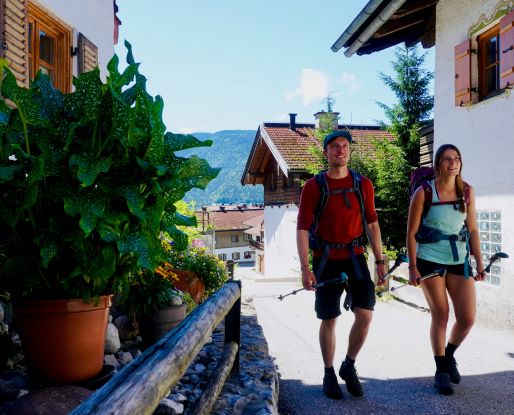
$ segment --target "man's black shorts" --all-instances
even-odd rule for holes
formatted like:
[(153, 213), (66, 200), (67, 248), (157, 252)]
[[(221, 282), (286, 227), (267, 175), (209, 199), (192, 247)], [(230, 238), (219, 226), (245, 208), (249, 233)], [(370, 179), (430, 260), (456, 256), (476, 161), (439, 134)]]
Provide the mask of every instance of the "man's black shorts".
[[(352, 299), (351, 309), (360, 308), (374, 310), (375, 300), (374, 284), (371, 278), (369, 270), (367, 266), (365, 256), (362, 254), (357, 256), (363, 276), (362, 280), (357, 280), (351, 259), (339, 260), (328, 260), (321, 276), (318, 281), (319, 282), (337, 278), (344, 272), (348, 275), (348, 284)], [(338, 317), (341, 313), (341, 298), (346, 284), (336, 284), (318, 288), (315, 293), (316, 297), (315, 304), (315, 308), (318, 318), (322, 320), (328, 320)], [(313, 270), (315, 274), (318, 268), (321, 258), (313, 257)]]

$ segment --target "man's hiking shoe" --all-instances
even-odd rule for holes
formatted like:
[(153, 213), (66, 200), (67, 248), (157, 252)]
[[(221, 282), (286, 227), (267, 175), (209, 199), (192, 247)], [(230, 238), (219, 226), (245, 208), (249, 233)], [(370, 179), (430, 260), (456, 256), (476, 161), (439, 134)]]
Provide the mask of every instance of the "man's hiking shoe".
[(457, 363), (454, 357), (453, 356), (449, 358), (447, 358), (447, 369), (450, 379), (451, 383), (456, 384), (460, 383), (461, 379), (461, 376), (457, 368)]
[(453, 394), (454, 391), (451, 383), (449, 374), (444, 372), (436, 372), (434, 380), (434, 386), (441, 394), (448, 395)]
[(341, 388), (338, 383), (338, 380), (334, 372), (330, 373), (325, 373), (323, 380), (323, 391), (325, 395), (329, 398), (338, 400), (343, 398), (343, 393)]
[(346, 387), (348, 391), (352, 396), (357, 397), (361, 397), (364, 395), (362, 386), (358, 378), (356, 370), (354, 366), (349, 364), (345, 361), (343, 361), (339, 373), (340, 377), (345, 381)]

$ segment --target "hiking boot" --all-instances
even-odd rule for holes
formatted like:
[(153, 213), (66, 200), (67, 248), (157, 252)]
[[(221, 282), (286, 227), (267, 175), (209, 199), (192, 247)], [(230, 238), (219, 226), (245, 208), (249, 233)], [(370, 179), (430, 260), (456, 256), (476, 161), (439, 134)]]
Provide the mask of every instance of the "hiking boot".
[(434, 380), (434, 386), (441, 394), (448, 395), (453, 394), (454, 391), (451, 383), (449, 374), (445, 372), (436, 372)]
[(343, 393), (341, 388), (338, 383), (338, 380), (334, 371), (331, 373), (325, 373), (323, 380), (323, 391), (325, 395), (329, 398), (338, 400), (343, 398)]
[(344, 360), (339, 371), (339, 376), (345, 381), (346, 387), (348, 391), (352, 396), (357, 397), (362, 397), (364, 393), (363, 394), (363, 389), (361, 384), (358, 378), (356, 370), (354, 366), (350, 364), (345, 361)]
[(461, 376), (457, 368), (457, 364), (456, 360), (453, 356), (449, 358), (447, 358), (447, 369), (451, 383), (456, 384), (460, 383), (461, 379)]

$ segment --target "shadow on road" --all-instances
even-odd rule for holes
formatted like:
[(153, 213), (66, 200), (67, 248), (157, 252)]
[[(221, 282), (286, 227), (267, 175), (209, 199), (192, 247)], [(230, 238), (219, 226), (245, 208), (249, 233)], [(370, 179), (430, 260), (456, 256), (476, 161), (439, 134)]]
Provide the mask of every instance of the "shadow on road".
[(323, 396), (321, 385), (306, 385), (297, 380), (280, 380), (279, 414), (285, 415), (350, 414), (354, 415), (365, 414), (423, 415), (462, 414), (514, 414), (514, 392), (512, 388), (514, 384), (514, 371), (502, 372), (471, 376), (463, 376), (461, 384), (455, 386), (455, 393), (450, 396), (439, 395), (433, 387), (433, 377), (427, 377), (387, 380), (382, 380), (361, 378), (365, 389), (365, 396), (361, 398), (350, 397), (343, 383), (344, 399), (339, 401), (330, 400)]

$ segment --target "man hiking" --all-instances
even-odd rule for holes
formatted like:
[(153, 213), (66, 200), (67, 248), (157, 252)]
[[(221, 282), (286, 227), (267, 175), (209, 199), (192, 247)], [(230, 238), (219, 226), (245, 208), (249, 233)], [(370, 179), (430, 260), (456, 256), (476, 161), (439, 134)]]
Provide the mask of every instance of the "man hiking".
[[(333, 366), (336, 342), (335, 330), (337, 318), (341, 313), (340, 301), (345, 288), (347, 292), (345, 308), (350, 308), (354, 314), (354, 322), (349, 334), (347, 354), (339, 370), (340, 377), (345, 381), (348, 392), (355, 397), (363, 397), (363, 389), (358, 378), (354, 364), (358, 354), (365, 341), (371, 321), (375, 302), (374, 285), (364, 256), (363, 237), (367, 233), (376, 260), (377, 272), (380, 282), (386, 273), (382, 253), (381, 235), (374, 204), (374, 192), (371, 180), (349, 169), (351, 134), (345, 130), (339, 130), (325, 136), (323, 146), (323, 153), (329, 165), (329, 169), (307, 181), (302, 190), (297, 226), (297, 244), (302, 274), (302, 285), (307, 290), (314, 290), (312, 285), (319, 282), (341, 278), (344, 272), (348, 277), (348, 281), (329, 285), (316, 289), (315, 310), (320, 321), (319, 340), (325, 368), (323, 383), (323, 393), (331, 399), (341, 399), (343, 395)], [(313, 254), (313, 270), (309, 264), (309, 248)]]

